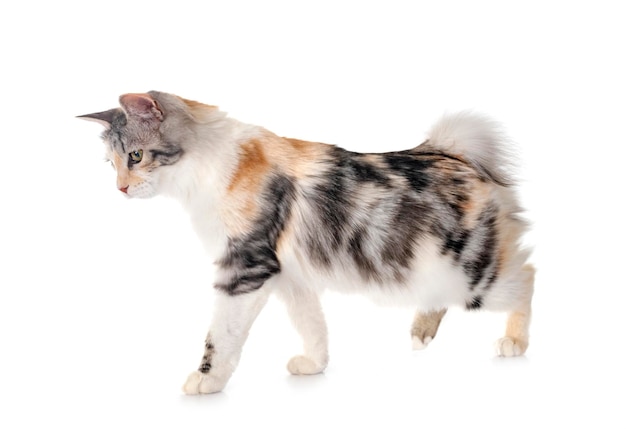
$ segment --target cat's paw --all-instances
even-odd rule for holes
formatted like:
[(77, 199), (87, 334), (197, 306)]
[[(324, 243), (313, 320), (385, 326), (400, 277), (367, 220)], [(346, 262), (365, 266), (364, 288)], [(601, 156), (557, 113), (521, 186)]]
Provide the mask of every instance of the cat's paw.
[(511, 357), (520, 356), (524, 354), (528, 345), (527, 342), (510, 337), (503, 337), (498, 340), (495, 345), (496, 352), (498, 356), (505, 357)]
[(425, 349), (428, 344), (433, 340), (433, 337), (429, 336), (425, 336), (422, 340), (421, 338), (417, 336), (413, 336), (412, 339), (412, 344), (413, 350), (420, 350)]
[(189, 376), (183, 387), (184, 393), (188, 395), (206, 394), (218, 392), (222, 390), (226, 383), (218, 379), (210, 374), (206, 374), (198, 371), (194, 371)]
[(323, 372), (326, 367), (326, 364), (317, 363), (313, 360), (305, 356), (295, 356), (287, 363), (287, 368), (290, 373), (294, 375), (310, 375), (317, 374)]

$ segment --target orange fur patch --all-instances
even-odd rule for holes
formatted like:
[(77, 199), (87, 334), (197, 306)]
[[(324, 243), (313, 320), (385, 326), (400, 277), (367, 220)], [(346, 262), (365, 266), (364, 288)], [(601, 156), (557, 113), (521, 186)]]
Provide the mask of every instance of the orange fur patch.
[(270, 165), (263, 150), (260, 140), (253, 139), (241, 146), (241, 152), (238, 165), (228, 187), (229, 192), (239, 189), (245, 192), (257, 192), (263, 177), (270, 168)]
[(112, 153), (112, 161), (114, 165), (115, 169), (117, 173), (117, 184), (118, 190), (125, 187), (131, 185), (131, 180), (130, 173), (123, 159), (116, 153)]
[(248, 229), (256, 216), (261, 189), (271, 168), (261, 140), (253, 139), (241, 144), (238, 164), (227, 188), (226, 204), (222, 208), (227, 229), (233, 234), (237, 235), (245, 233)]
[(517, 220), (511, 219), (509, 215), (505, 213), (500, 213), (498, 217), (498, 237), (499, 241), (498, 248), (498, 262), (501, 270), (506, 268), (519, 251), (519, 241), (524, 232), (524, 224)]
[(117, 153), (113, 153), (109, 155), (116, 171), (117, 175), (117, 187), (120, 189), (129, 186), (135, 186), (141, 184), (145, 179), (142, 177), (142, 173), (149, 170), (150, 165), (144, 165), (138, 164), (131, 170), (128, 169), (127, 162), (127, 158), (121, 156)]
[(195, 110), (200, 110), (205, 109), (214, 110), (218, 108), (215, 106), (205, 104), (200, 102), (179, 97), (192, 111)]
[(311, 145), (311, 143), (307, 141), (291, 138), (285, 138), (285, 140), (291, 144), (292, 148), (301, 153), (306, 153), (308, 152)]
[(287, 166), (286, 171), (293, 176), (299, 179), (309, 176), (319, 175), (320, 161), (326, 159), (332, 146), (327, 144), (307, 141), (290, 138), (280, 138), (280, 145), (276, 147), (281, 150), (276, 154), (286, 161), (280, 164)]
[(292, 138), (282, 138), (288, 142), (295, 153), (299, 157), (306, 158), (306, 159), (318, 157), (323, 156), (330, 146), (326, 144), (306, 141)]
[(472, 188), (470, 194), (470, 198), (465, 202), (460, 205), (465, 215), (463, 221), (465, 228), (469, 229), (473, 229), (476, 225), (481, 214), (485, 208), (486, 204), (490, 201), (491, 197), (491, 192), (490, 194), (491, 187), (484, 183), (474, 179), (471, 184)]

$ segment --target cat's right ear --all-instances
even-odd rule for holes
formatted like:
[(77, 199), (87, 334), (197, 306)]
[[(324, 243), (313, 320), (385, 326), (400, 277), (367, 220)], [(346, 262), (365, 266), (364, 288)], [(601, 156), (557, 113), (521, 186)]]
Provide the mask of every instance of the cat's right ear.
[(110, 128), (114, 117), (119, 114), (119, 108), (115, 108), (106, 111), (95, 113), (78, 116), (76, 117), (78, 118), (87, 120), (97, 122), (104, 126), (106, 129)]

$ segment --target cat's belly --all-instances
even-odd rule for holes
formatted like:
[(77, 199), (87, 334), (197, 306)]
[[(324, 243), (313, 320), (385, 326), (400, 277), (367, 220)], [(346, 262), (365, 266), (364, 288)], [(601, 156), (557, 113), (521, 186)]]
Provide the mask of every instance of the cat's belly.
[(281, 272), (276, 280), (276, 287), (285, 288), (309, 288), (318, 291), (328, 289), (346, 293), (356, 293), (363, 294), (384, 305), (407, 305), (425, 310), (438, 309), (455, 305), (466, 305), (469, 293), (466, 276), (449, 255), (441, 255), (440, 247), (435, 241), (425, 241), (416, 252), (408, 267), (399, 275), (376, 276), (366, 275), (347, 254), (335, 259), (332, 264), (321, 266), (313, 261), (300, 249), (283, 247), (279, 253)]

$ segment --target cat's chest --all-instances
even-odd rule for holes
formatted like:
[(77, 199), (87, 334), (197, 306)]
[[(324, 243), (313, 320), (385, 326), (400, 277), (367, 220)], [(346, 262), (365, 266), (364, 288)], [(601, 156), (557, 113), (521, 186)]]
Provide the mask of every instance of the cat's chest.
[(208, 198), (204, 202), (191, 205), (186, 207), (189, 213), (192, 226), (196, 234), (200, 240), (211, 259), (215, 260), (222, 256), (227, 243), (227, 236), (223, 222), (215, 208), (215, 203)]

